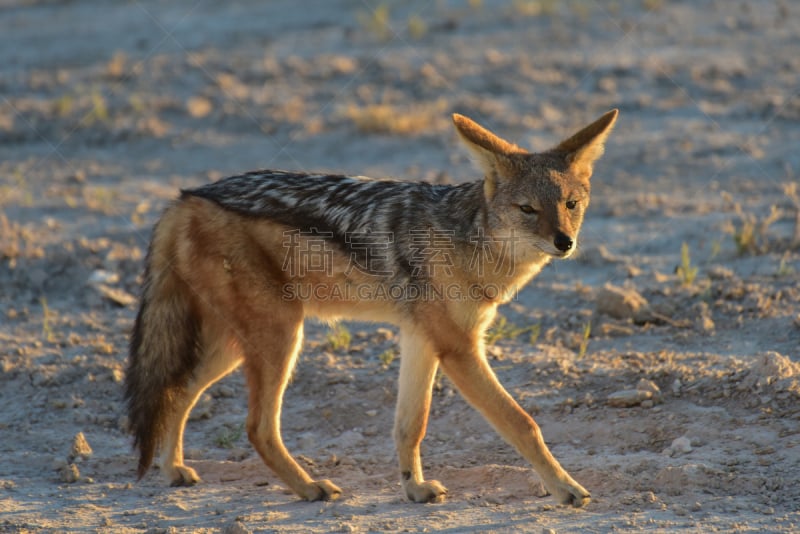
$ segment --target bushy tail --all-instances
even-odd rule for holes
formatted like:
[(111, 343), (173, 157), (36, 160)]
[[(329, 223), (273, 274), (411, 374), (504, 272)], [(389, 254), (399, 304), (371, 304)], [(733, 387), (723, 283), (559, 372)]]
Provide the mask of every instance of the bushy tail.
[(134, 437), (134, 447), (139, 449), (138, 478), (143, 478), (152, 463), (154, 455), (164, 436), (174, 400), (179, 397), (197, 364), (198, 322), (193, 312), (191, 294), (188, 286), (179, 276), (167, 258), (174, 257), (158, 247), (166, 247), (171, 239), (160, 239), (159, 231), (166, 231), (160, 223), (155, 229), (153, 241), (147, 256), (141, 303), (135, 322), (130, 342), (130, 353), (125, 382), (125, 391), (130, 429)]

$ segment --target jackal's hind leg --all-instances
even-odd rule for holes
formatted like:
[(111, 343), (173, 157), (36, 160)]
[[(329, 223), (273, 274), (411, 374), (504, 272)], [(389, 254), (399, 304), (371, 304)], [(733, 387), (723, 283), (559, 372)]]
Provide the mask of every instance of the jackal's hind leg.
[(394, 434), (399, 458), (403, 489), (408, 499), (414, 502), (442, 502), (448, 490), (437, 480), (424, 481), (420, 452), (420, 444), (425, 435), (431, 400), (433, 383), (438, 365), (437, 357), (425, 339), (414, 332), (404, 331), (401, 335), (401, 358), (398, 399), (397, 403)]
[(183, 453), (183, 436), (186, 423), (193, 407), (203, 392), (214, 383), (229, 373), (239, 365), (241, 358), (235, 349), (227, 343), (225, 338), (220, 337), (208, 344), (207, 349), (201, 351), (199, 363), (188, 383), (175, 391), (169, 414), (167, 418), (164, 439), (160, 447), (160, 471), (172, 486), (192, 486), (201, 480), (195, 470), (185, 465)]
[(244, 368), (249, 388), (249, 410), (247, 422), (248, 437), (266, 465), (270, 468), (299, 496), (307, 501), (336, 500), (341, 494), (341, 489), (328, 480), (313, 480), (288, 452), (283, 443), (280, 431), (280, 420), (283, 395), (287, 385), (302, 342), (302, 316), (298, 322), (272, 326), (248, 337), (247, 342)]

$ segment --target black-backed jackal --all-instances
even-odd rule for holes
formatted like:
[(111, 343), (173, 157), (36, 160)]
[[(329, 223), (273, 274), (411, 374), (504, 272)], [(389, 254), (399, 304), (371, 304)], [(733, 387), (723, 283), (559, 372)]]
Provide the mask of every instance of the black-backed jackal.
[(480, 164), (484, 179), (455, 186), (276, 171), (252, 172), (182, 192), (156, 225), (147, 259), (141, 304), (132, 334), (126, 389), (130, 423), (140, 455), (138, 474), (143, 477), (159, 450), (161, 471), (173, 485), (190, 485), (200, 480), (194, 470), (184, 464), (182, 436), (190, 410), (205, 389), (242, 363), (249, 391), (248, 436), (263, 460), (297, 495), (308, 500), (335, 499), (342, 491), (329, 480), (313, 480), (284, 447), (280, 431), (281, 400), (302, 344), (304, 317), (314, 316), (327, 320), (346, 318), (394, 323), (401, 328), (401, 360), (394, 432), (403, 488), (408, 498), (416, 502), (439, 501), (447, 493), (442, 483), (424, 479), (419, 447), (425, 433), (435, 374), (439, 366), (462, 394), (534, 467), (558, 502), (580, 506), (589, 501), (589, 493), (564, 470), (550, 452), (536, 423), (501, 386), (486, 359), (483, 338), (498, 309), (553, 258), (566, 258), (573, 252), (589, 199), (591, 170), (618, 115), (615, 109), (546, 152), (532, 154), (492, 134), (464, 116), (454, 114), (455, 127)]

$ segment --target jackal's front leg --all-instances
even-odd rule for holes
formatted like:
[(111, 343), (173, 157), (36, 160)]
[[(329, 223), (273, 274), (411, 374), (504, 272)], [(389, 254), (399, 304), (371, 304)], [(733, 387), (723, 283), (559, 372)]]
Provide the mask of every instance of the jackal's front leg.
[(590, 494), (567, 473), (553, 456), (544, 441), (540, 429), (533, 419), (523, 410), (501, 385), (478, 347), (464, 347), (463, 351), (450, 351), (442, 353), (441, 364), (445, 373), (453, 382), (468, 402), (472, 405), (493, 425), (495, 429), (531, 463), (542, 479), (547, 489), (561, 503), (581, 507), (590, 501)]
[(401, 357), (399, 387), (394, 433), (399, 459), (403, 488), (408, 499), (414, 502), (441, 502), (448, 491), (440, 482), (434, 480), (428, 481), (424, 480), (420, 455), (420, 444), (425, 435), (432, 393), (433, 382), (438, 365), (438, 361), (435, 354), (423, 338), (411, 331), (404, 331), (401, 336)]

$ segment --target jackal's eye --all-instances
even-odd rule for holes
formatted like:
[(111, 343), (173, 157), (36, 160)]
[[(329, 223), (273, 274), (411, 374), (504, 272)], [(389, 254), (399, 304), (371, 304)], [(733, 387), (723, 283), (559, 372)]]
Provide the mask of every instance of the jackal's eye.
[(528, 214), (533, 214), (538, 213), (536, 209), (529, 205), (520, 205), (519, 207), (522, 212)]
[(571, 200), (566, 202), (566, 208), (570, 210), (574, 210), (577, 205), (577, 201), (573, 200)]

